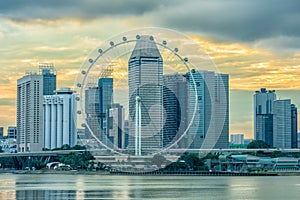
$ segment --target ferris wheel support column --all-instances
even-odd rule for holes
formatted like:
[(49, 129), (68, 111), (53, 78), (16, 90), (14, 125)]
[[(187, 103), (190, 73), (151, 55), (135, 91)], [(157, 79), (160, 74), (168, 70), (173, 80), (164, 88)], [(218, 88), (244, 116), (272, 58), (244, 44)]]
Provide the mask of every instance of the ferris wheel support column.
[(138, 96), (136, 96), (136, 107), (135, 124), (135, 155), (139, 155), (140, 157), (141, 153), (141, 106), (140, 97)]
[(139, 149), (138, 153), (139, 151), (139, 157), (141, 154), (141, 101), (139, 96), (139, 104), (138, 109), (139, 113), (138, 118), (139, 124), (138, 122), (139, 129), (139, 133), (138, 131), (139, 137), (139, 141), (138, 139), (139, 147), (138, 151)]

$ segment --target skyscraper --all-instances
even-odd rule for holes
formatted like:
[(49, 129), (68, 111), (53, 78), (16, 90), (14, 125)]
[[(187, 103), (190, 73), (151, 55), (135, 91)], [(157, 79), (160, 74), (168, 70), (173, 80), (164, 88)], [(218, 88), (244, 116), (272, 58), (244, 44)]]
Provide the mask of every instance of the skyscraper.
[(273, 101), (276, 100), (276, 95), (274, 90), (267, 91), (266, 88), (261, 88), (260, 91), (256, 91), (254, 95), (254, 132), (255, 140), (261, 140), (265, 142), (272, 147), (273, 145)]
[(111, 78), (100, 78), (98, 81), (99, 98), (99, 102), (100, 122), (100, 127), (102, 135), (101, 141), (106, 145), (108, 145), (109, 129), (108, 124), (109, 126), (109, 110), (112, 106), (113, 102), (113, 79)]
[(43, 140), (43, 104), (43, 79), (42, 75), (32, 72), (28, 72), (27, 75), (17, 80), (17, 144), (19, 152), (36, 151), (42, 150)]
[(75, 113), (76, 109), (76, 105), (75, 96), (76, 96), (70, 88), (62, 88), (57, 91), (55, 95), (45, 95), (43, 105), (44, 121), (43, 126), (44, 124), (44, 137), (43, 148), (49, 149), (60, 148), (61, 146), (66, 144), (72, 147), (77, 144), (76, 124)]
[(109, 138), (114, 147), (111, 148), (120, 149), (124, 149), (125, 147), (125, 137), (124, 133), (125, 117), (125, 110), (123, 106), (119, 104), (113, 104), (111, 108), (109, 110)]
[(297, 106), (296, 108), (295, 104), (291, 104), (291, 139), (292, 145), (291, 143), (291, 148), (298, 148), (298, 140), (297, 136), (298, 132), (298, 128), (297, 123), (298, 123), (297, 112)]
[(85, 134), (90, 136), (91, 132), (98, 138), (101, 139), (103, 138), (102, 133), (100, 129), (100, 104), (99, 91), (98, 87), (88, 87), (85, 91), (85, 107), (86, 119), (88, 126), (89, 127), (85, 127)]
[(90, 136), (91, 132), (98, 138), (102, 140), (103, 137), (102, 136), (100, 128), (100, 113), (99, 108), (100, 110), (99, 102), (100, 100), (99, 95), (99, 91), (98, 87), (88, 87), (85, 91), (85, 104), (86, 122), (87, 120), (88, 127), (85, 128), (85, 132), (86, 136)]
[[(187, 117), (188, 111), (188, 97), (187, 93), (188, 89), (188, 82), (185, 76), (181, 74), (175, 73), (177, 74), (163, 75), (163, 105), (164, 109), (163, 118), (164, 123), (163, 132), (163, 146), (166, 147), (172, 144), (180, 138), (182, 134), (186, 131), (188, 123)], [(187, 146), (184, 137), (177, 145), (181, 148), (185, 148)]]
[(292, 123), (291, 116), (292, 116), (291, 109), (291, 100), (289, 99), (286, 99), (282, 100), (277, 100), (273, 101), (273, 114), (274, 112), (273, 119), (273, 129), (274, 133), (273, 138), (273, 143), (274, 147), (279, 148), (291, 148), (292, 144), (292, 126), (291, 128)]
[(137, 155), (152, 152), (163, 147), (163, 131), (162, 129), (163, 123), (162, 119), (163, 111), (162, 107), (163, 105), (163, 93), (162, 89), (163, 79), (163, 59), (154, 41), (154, 38), (150, 36), (141, 36), (137, 41), (133, 51), (128, 62), (128, 75), (129, 97), (129, 108), (130, 134), (136, 137), (129, 137), (129, 146), (130, 150), (134, 150)]
[(189, 89), (188, 96), (189, 100), (188, 113), (188, 121), (192, 123), (188, 134), (189, 144), (190, 144), (189, 148), (195, 149), (202, 148), (228, 148), (229, 126), (229, 99), (228, 74), (221, 74), (210, 71), (198, 71), (193, 69), (186, 74), (189, 81)]
[(43, 77), (43, 95), (53, 95), (55, 94), (56, 86), (56, 74), (55, 69), (52, 63), (40, 63), (39, 66), (39, 72)]

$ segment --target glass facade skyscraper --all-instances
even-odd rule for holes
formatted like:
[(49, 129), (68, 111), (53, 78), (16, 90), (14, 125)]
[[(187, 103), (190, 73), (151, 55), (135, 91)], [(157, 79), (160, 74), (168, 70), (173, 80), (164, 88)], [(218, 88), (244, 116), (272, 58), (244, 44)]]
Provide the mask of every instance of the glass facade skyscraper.
[[(163, 59), (154, 41), (153, 37), (145, 36), (141, 36), (137, 41), (133, 51), (128, 62), (128, 75), (129, 97), (129, 110), (130, 134), (133, 136), (136, 132), (137, 123), (140, 123), (141, 131), (140, 129), (141, 137), (141, 150), (142, 154), (149, 153), (162, 148), (163, 144), (163, 129), (162, 131), (163, 123), (162, 119), (163, 111), (163, 86), (162, 88), (163, 80)], [(140, 100), (141, 113), (139, 122), (137, 122), (136, 115), (136, 101), (138, 97)], [(136, 144), (135, 139), (137, 137), (129, 137), (129, 149), (133, 150)]]
[(55, 94), (56, 86), (56, 74), (55, 69), (53, 65), (54, 64), (48, 63), (40, 63), (39, 67), (40, 73), (43, 77), (43, 95), (53, 95)]
[(188, 113), (188, 121), (192, 123), (188, 133), (188, 138), (189, 148), (193, 149), (206, 148), (228, 148), (229, 126), (229, 99), (228, 74), (221, 74), (210, 71), (198, 71), (193, 69), (186, 74), (189, 81), (189, 89), (188, 96), (189, 100)]
[(109, 110), (112, 106), (113, 102), (113, 79), (111, 78), (100, 78), (98, 81), (99, 98), (99, 102), (100, 122), (100, 127), (102, 135), (102, 139), (101, 137), (102, 142), (106, 145), (108, 145), (109, 129)]
[[(187, 116), (188, 112), (188, 97), (187, 93), (188, 89), (188, 82), (185, 76), (181, 74), (175, 73), (177, 74), (163, 75), (163, 106), (164, 110), (163, 119), (164, 123), (163, 132), (163, 146), (166, 147), (172, 144), (177, 140), (183, 135), (187, 128), (188, 122)], [(185, 139), (187, 138), (182, 138), (177, 145), (180, 148), (186, 148), (187, 145)]]
[(274, 138), (273, 137), (273, 101), (276, 100), (276, 95), (274, 90), (267, 91), (266, 88), (261, 88), (260, 91), (256, 91), (254, 95), (254, 132), (255, 140), (261, 140), (265, 142), (270, 146), (272, 147)]
[(100, 101), (99, 96), (99, 92), (98, 87), (87, 87), (89, 88), (85, 90), (85, 106), (86, 120), (90, 130), (89, 130), (87, 126), (85, 129), (85, 135), (89, 135), (92, 133), (91, 132), (98, 138), (102, 138), (101, 132), (100, 129), (100, 113), (99, 108), (100, 110), (99, 101)]

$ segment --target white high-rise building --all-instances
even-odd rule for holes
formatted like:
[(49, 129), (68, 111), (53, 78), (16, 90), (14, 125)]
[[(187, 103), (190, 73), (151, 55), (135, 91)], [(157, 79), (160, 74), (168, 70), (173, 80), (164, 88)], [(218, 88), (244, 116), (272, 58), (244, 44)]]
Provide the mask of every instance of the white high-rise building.
[(39, 151), (42, 150), (43, 142), (43, 106), (43, 79), (42, 75), (32, 72), (28, 72), (27, 75), (17, 80), (17, 147), (19, 152)]
[(62, 88), (57, 91), (55, 95), (45, 95), (43, 104), (44, 110), (43, 108), (44, 118), (44, 135), (43, 148), (49, 149), (60, 148), (62, 145), (67, 144), (74, 147), (77, 143), (76, 124), (76, 103), (75, 98), (76, 96), (70, 88)]
[(292, 126), (291, 115), (291, 99), (285, 99), (283, 100), (275, 100), (273, 103), (273, 111), (274, 115), (273, 116), (273, 133), (274, 131), (273, 139), (273, 143), (274, 147), (279, 148), (291, 148), (292, 146), (292, 129), (291, 124)]

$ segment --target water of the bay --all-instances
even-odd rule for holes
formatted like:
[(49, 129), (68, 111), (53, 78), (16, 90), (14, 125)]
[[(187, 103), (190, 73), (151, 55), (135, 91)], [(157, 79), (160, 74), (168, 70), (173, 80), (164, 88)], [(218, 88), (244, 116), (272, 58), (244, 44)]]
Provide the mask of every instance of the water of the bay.
[(272, 200), (293, 199), (300, 199), (300, 176), (260, 177), (227, 177), (191, 176), (120, 176), (98, 175), (79, 175), (49, 174), (24, 174), (20, 175), (12, 174), (0, 174), (0, 200), (11, 199), (95, 199), (140, 200), (148, 199), (159, 200), (181, 200), (204, 199), (216, 200), (237, 199), (249, 199), (253, 200), (268, 199)]

